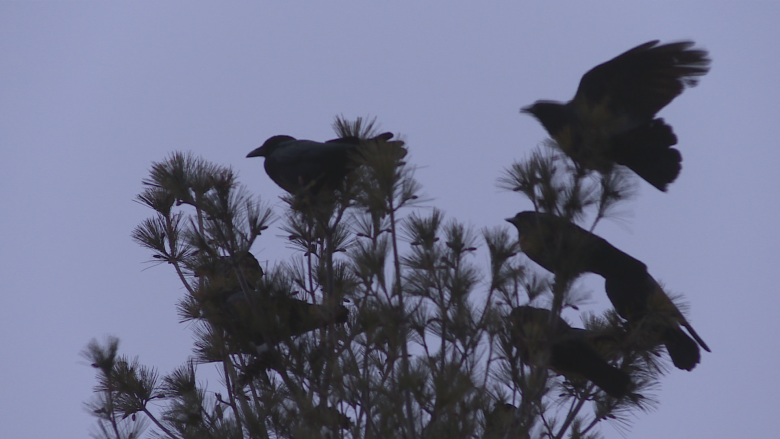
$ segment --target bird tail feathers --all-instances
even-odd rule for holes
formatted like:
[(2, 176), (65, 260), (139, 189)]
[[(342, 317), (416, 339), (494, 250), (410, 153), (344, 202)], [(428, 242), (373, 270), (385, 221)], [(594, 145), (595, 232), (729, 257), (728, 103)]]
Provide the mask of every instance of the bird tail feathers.
[(708, 352), (711, 352), (710, 348), (707, 345), (701, 338), (687, 321), (686, 321), (681, 324), (687, 329), (687, 330), (690, 334), (703, 349)]
[(551, 365), (561, 374), (574, 373), (586, 378), (609, 395), (617, 398), (627, 395), (632, 387), (630, 375), (626, 372), (611, 365), (583, 339), (577, 339), (558, 343), (553, 346), (553, 359)]
[(700, 362), (700, 355), (699, 348), (695, 341), (686, 335), (678, 326), (674, 328), (667, 328), (664, 334), (663, 340), (669, 354), (673, 363), (677, 368), (690, 371)]
[(682, 158), (680, 152), (671, 146), (677, 144), (677, 139), (670, 126), (664, 123), (663, 119), (658, 118), (648, 124), (642, 125), (625, 134), (619, 141), (615, 149), (615, 161), (619, 164), (626, 166), (652, 185), (662, 191), (666, 191), (667, 185), (676, 179), (681, 169), (681, 162)]

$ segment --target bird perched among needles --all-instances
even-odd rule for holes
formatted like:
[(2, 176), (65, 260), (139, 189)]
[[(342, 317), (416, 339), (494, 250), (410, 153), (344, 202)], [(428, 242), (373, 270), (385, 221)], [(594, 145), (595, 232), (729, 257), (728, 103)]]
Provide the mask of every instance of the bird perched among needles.
[(573, 328), (559, 316), (552, 314), (549, 310), (525, 306), (521, 306), (513, 309), (509, 316), (512, 327), (512, 342), (517, 347), (523, 361), (533, 366), (546, 367), (572, 380), (584, 378), (590, 381), (609, 395), (617, 398), (627, 395), (633, 385), (628, 373), (609, 364), (603, 356), (590, 344), (598, 335), (591, 331)]
[[(234, 268), (229, 257), (220, 257), (210, 264), (199, 270), (199, 276), (206, 276), (208, 281), (197, 292), (203, 317), (226, 332), (242, 352), (258, 354), (267, 351), (270, 346), (286, 339), (324, 328), (331, 324), (346, 323), (349, 316), (349, 310), (342, 305), (330, 306), (311, 303), (284, 295), (262, 291), (261, 280), (264, 274), (259, 262), (251, 253), (247, 252), (238, 258), (238, 263)], [(247, 281), (248, 292), (242, 289), (236, 274), (239, 269)]]
[[(549, 214), (526, 211), (506, 220), (517, 227), (521, 250), (531, 259), (549, 271), (572, 279), (583, 272), (590, 272), (598, 274), (605, 278), (605, 288), (608, 296), (618, 314), (633, 327), (642, 328), (647, 337), (649, 345), (664, 344), (675, 366), (685, 370), (692, 370), (700, 360), (699, 346), (710, 352), (708, 347), (695, 331), (666, 293), (648, 273), (645, 264), (616, 248), (605, 240), (561, 218)], [(681, 330), (681, 326), (685, 327), (696, 342)]]
[(530, 211), (519, 212), (515, 217), (506, 219), (518, 229), (520, 249), (532, 260), (550, 272), (573, 278), (584, 272), (591, 272), (606, 277), (630, 274), (640, 276), (646, 273), (646, 265), (616, 248), (603, 239), (562, 218), (549, 214)]
[(342, 305), (338, 305), (334, 311), (325, 305), (313, 304), (302, 300), (289, 297), (275, 297), (269, 298), (251, 291), (249, 297), (241, 291), (225, 292), (223, 306), (223, 326), (231, 335), (240, 339), (249, 340), (261, 351), (268, 349), (267, 343), (275, 344), (288, 338), (298, 336), (315, 330), (324, 328), (332, 324), (342, 324), (347, 322), (349, 317), (349, 310)]
[(336, 190), (349, 173), (359, 165), (356, 159), (362, 142), (376, 141), (396, 145), (404, 155), (403, 142), (397, 140), (390, 142), (394, 134), (387, 132), (370, 139), (363, 140), (357, 137), (346, 137), (327, 141), (323, 143), (309, 140), (299, 140), (287, 135), (274, 136), (265, 141), (262, 146), (250, 152), (246, 157), (265, 157), (264, 167), (269, 177), (284, 190), (294, 195), (304, 192), (316, 196), (322, 189)]
[(604, 173), (612, 169), (615, 163), (626, 166), (659, 190), (666, 191), (667, 185), (675, 180), (680, 172), (682, 159), (678, 150), (672, 147), (678, 141), (671, 127), (655, 115), (688, 87), (696, 86), (699, 77), (709, 72), (710, 61), (706, 50), (693, 48), (694, 42), (686, 41), (658, 45), (658, 39), (638, 46), (588, 71), (582, 78), (574, 98), (566, 103), (542, 100), (520, 110), (536, 117), (563, 151), (579, 166)]

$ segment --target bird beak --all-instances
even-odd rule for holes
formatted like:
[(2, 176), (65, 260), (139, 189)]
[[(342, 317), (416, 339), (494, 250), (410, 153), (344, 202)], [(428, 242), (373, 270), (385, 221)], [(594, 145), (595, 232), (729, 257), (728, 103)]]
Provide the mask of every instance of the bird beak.
[(525, 106), (527, 107), (523, 107), (520, 109), (520, 113), (531, 114), (533, 114), (532, 110), (532, 106)]
[(514, 223), (514, 218), (505, 218), (505, 221), (512, 223)]
[(255, 149), (249, 153), (246, 157), (249, 158), (254, 157), (265, 156), (265, 151), (264, 151), (262, 146)]

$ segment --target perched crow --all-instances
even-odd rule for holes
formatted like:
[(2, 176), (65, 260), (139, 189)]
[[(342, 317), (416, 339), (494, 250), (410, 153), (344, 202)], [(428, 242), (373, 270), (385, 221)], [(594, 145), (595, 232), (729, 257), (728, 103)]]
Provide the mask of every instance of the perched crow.
[[(362, 140), (356, 137), (348, 137), (330, 140), (324, 143), (306, 140), (297, 140), (291, 136), (279, 135), (267, 139), (263, 145), (249, 153), (246, 157), (265, 157), (265, 170), (269, 177), (284, 190), (292, 194), (297, 194), (303, 190), (314, 196), (324, 188), (337, 189), (349, 172), (358, 165), (354, 160)], [(394, 134), (387, 132), (365, 141), (379, 141), (388, 142)], [(398, 140), (392, 143), (404, 144)]]
[(539, 101), (521, 110), (536, 117), (564, 152), (582, 167), (608, 173), (614, 163), (626, 166), (659, 190), (665, 191), (668, 184), (675, 180), (681, 169), (681, 156), (678, 150), (671, 147), (678, 142), (671, 127), (654, 115), (684, 91), (684, 87), (697, 85), (698, 78), (708, 72), (710, 63), (707, 51), (693, 48), (693, 42), (687, 41), (659, 45), (657, 39), (638, 46), (592, 69), (583, 76), (573, 99), (566, 104), (550, 101)]
[[(513, 218), (506, 220), (518, 227), (520, 248), (528, 257), (549, 271), (560, 275), (573, 277), (583, 272), (597, 273), (606, 279), (605, 289), (617, 313), (632, 325), (647, 329), (651, 344), (664, 343), (675, 366), (681, 369), (690, 370), (699, 362), (700, 354), (696, 343), (709, 352), (708, 348), (663, 290), (648, 273), (645, 264), (616, 248), (603, 239), (571, 223), (553, 215), (526, 211), (518, 214)], [(696, 340), (695, 342), (680, 329), (680, 325), (684, 326)]]
[(341, 304), (334, 310), (330, 310), (324, 305), (312, 304), (302, 300), (288, 297), (262, 298), (260, 294), (250, 294), (249, 300), (244, 292), (240, 291), (226, 292), (224, 303), (224, 327), (229, 333), (237, 338), (250, 340), (261, 352), (269, 347), (263, 345), (268, 342), (275, 344), (287, 338), (301, 335), (314, 330), (324, 328), (331, 324), (348, 322), (349, 310)]
[[(196, 294), (201, 306), (203, 317), (213, 324), (225, 330), (234, 342), (240, 346), (242, 352), (265, 352), (269, 347), (266, 342), (274, 344), (289, 337), (295, 337), (314, 330), (323, 328), (333, 323), (344, 323), (348, 320), (349, 312), (347, 308), (340, 305), (334, 309), (285, 296), (263, 294), (255, 289), (264, 272), (257, 260), (251, 253), (247, 252), (241, 257), (238, 266), (234, 268), (227, 257), (218, 258), (212, 266), (208, 266), (200, 271), (200, 276), (207, 276), (207, 281)], [(239, 284), (236, 270), (241, 270), (248, 284), (249, 291), (244, 291)], [(248, 347), (250, 343), (254, 345), (252, 350)]]
[(550, 214), (527, 211), (516, 214), (516, 217), (505, 219), (517, 227), (521, 250), (532, 260), (547, 270), (556, 274), (572, 278), (584, 272), (592, 272), (605, 277), (629, 274), (640, 276), (646, 273), (646, 265), (614, 247), (605, 240), (563, 219)]
[(510, 315), (512, 327), (512, 339), (524, 362), (539, 367), (546, 367), (570, 379), (584, 378), (591, 381), (609, 395), (618, 398), (626, 395), (632, 387), (630, 376), (625, 372), (609, 364), (591, 343), (598, 336), (591, 331), (572, 328), (560, 317), (552, 314), (549, 310), (524, 306), (513, 309)]
[[(605, 282), (605, 290), (619, 315), (625, 319), (631, 324), (641, 327), (640, 332), (649, 334), (649, 344), (654, 345), (656, 340), (660, 340), (665, 346), (676, 368), (691, 371), (700, 360), (699, 345), (709, 353), (709, 348), (652, 276), (646, 273), (642, 276), (619, 276), (607, 278)], [(692, 340), (679, 326), (684, 326), (693, 338)]]

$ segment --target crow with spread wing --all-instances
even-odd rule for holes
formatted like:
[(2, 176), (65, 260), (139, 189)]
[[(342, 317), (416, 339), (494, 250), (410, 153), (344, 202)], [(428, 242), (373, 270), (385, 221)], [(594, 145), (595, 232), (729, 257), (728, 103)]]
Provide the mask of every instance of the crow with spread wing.
[(598, 335), (592, 331), (573, 328), (560, 317), (552, 314), (549, 310), (525, 306), (521, 306), (513, 309), (510, 315), (512, 330), (512, 340), (524, 362), (537, 367), (546, 367), (572, 380), (586, 378), (609, 395), (617, 398), (627, 395), (631, 389), (632, 384), (629, 374), (609, 364), (593, 345)]
[(657, 113), (688, 87), (696, 85), (699, 77), (708, 72), (710, 63), (707, 51), (693, 48), (694, 43), (689, 41), (661, 44), (656, 40), (640, 45), (588, 71), (582, 78), (574, 98), (566, 103), (541, 100), (521, 110), (536, 117), (563, 151), (581, 167), (607, 173), (615, 163), (626, 166), (659, 190), (666, 191), (667, 185), (675, 180), (681, 169), (681, 154), (673, 147), (678, 141), (671, 127), (660, 118), (655, 118)]

